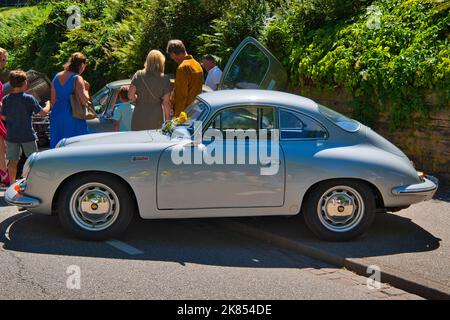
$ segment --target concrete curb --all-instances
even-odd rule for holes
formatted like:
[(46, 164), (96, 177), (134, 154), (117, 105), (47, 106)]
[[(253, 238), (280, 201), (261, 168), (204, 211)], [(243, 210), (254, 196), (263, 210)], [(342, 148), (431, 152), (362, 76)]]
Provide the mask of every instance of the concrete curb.
[(368, 276), (367, 269), (370, 265), (378, 265), (381, 269), (381, 278), (383, 283), (387, 283), (395, 287), (403, 290), (423, 297), (427, 299), (444, 300), (450, 300), (450, 294), (445, 286), (425, 279), (383, 266), (378, 263), (374, 260), (369, 258), (345, 258), (338, 255), (297, 242), (289, 239), (248, 225), (244, 223), (235, 222), (230, 220), (218, 223), (226, 228), (276, 245), (325, 262), (342, 268), (343, 267), (359, 275), (366, 277)]

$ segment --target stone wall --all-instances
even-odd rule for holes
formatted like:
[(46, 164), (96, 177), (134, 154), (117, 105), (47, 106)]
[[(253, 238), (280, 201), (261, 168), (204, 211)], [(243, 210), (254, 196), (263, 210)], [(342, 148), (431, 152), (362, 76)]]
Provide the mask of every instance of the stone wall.
[[(417, 169), (436, 176), (442, 184), (450, 185), (450, 106), (449, 108), (431, 113), (429, 118), (426, 122), (426, 124), (412, 128), (393, 131), (389, 131), (389, 116), (386, 112), (381, 114), (373, 129), (380, 134), (389, 140), (405, 152), (410, 159), (413, 160)], [(333, 92), (325, 92), (311, 88), (295, 89), (295, 93), (308, 97), (320, 103), (346, 115), (351, 115), (352, 111), (352, 97), (343, 91)], [(430, 101), (435, 100), (430, 97)]]

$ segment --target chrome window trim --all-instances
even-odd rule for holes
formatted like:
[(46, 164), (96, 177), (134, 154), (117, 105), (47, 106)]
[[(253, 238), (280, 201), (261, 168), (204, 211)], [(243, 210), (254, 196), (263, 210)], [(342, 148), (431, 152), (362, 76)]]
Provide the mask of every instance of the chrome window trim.
[[(336, 110), (330, 108), (319, 103), (317, 103), (319, 113), (328, 121), (341, 130), (351, 133), (355, 133), (361, 130), (361, 124), (360, 122), (341, 113), (336, 111)], [(329, 117), (323, 112), (321, 107), (323, 107), (331, 110), (335, 112), (340, 114), (351, 121), (356, 122), (357, 126), (357, 128), (353, 130), (348, 130), (341, 126), (339, 124)]]

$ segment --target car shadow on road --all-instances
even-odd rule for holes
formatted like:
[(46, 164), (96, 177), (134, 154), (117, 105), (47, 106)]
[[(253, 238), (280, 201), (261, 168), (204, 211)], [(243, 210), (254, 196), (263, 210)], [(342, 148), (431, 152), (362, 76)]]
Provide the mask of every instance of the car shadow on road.
[[(306, 226), (303, 217), (300, 215), (288, 217), (270, 217), (236, 218), (230, 220), (236, 222), (243, 223), (251, 227), (277, 235), (287, 239), (347, 258), (361, 258), (376, 257), (407, 253), (427, 252), (437, 250), (440, 246), (441, 239), (436, 237), (431, 233), (410, 219), (399, 215), (387, 213), (378, 213), (374, 223), (365, 235), (361, 237), (348, 242), (330, 242), (318, 240)], [(450, 186), (440, 186), (433, 199), (450, 203)]]
[(173, 220), (143, 220), (139, 218), (134, 219), (124, 235), (116, 239), (139, 250), (143, 254), (130, 255), (115, 248), (104, 242), (91, 242), (78, 240), (65, 232), (62, 228), (57, 217), (30, 214), (29, 212), (23, 211), (4, 220), (0, 224), (0, 244), (4, 250), (22, 253), (30, 253), (62, 256), (87, 257), (149, 261), (157, 261), (174, 262), (183, 265), (190, 263), (219, 266), (265, 268), (322, 268), (330, 265), (275, 248), (272, 248), (255, 240), (199, 219)]
[(265, 217), (232, 219), (233, 222), (237, 222), (244, 223), (250, 227), (269, 232), (296, 242), (329, 252), (333, 253), (342, 257), (351, 258), (358, 258), (375, 257), (407, 253), (427, 252), (435, 250), (439, 248), (441, 239), (437, 238), (432, 234), (415, 223), (410, 219), (392, 214), (380, 214), (377, 215), (374, 223), (366, 234), (354, 240), (345, 242), (331, 242), (318, 240), (312, 232), (307, 227), (302, 216), (295, 216), (286, 218), (278, 217)]
[[(56, 217), (29, 214), (26, 210), (12, 216), (0, 223), (0, 240), (5, 250), (43, 254), (108, 258), (165, 261), (171, 261), (181, 263), (195, 263), (226, 266), (253, 267), (293, 267), (291, 260), (267, 261), (263, 258), (267, 249), (262, 243), (223, 227), (223, 223), (229, 219), (143, 220), (139, 218), (134, 219), (127, 231), (118, 239), (141, 250), (143, 254), (131, 255), (114, 248), (103, 242), (93, 242), (81, 241), (72, 237), (63, 230)], [(372, 257), (405, 253), (423, 252), (435, 250), (440, 247), (440, 240), (409, 219), (391, 214), (379, 214), (369, 233), (354, 241), (337, 243), (320, 241), (307, 229), (301, 216), (282, 217), (235, 218), (231, 221), (242, 223), (281, 235), (288, 238), (347, 257)]]
[[(0, 199), (0, 207), (4, 207), (9, 206), (9, 205), (5, 200), (4, 196), (1, 196)], [(0, 187), (0, 192), (2, 192), (6, 191), (6, 188), (4, 187)]]
[(450, 186), (444, 185), (440, 185), (442, 186), (439, 186), (438, 190), (433, 198), (436, 200), (438, 200), (446, 202), (450, 202)]

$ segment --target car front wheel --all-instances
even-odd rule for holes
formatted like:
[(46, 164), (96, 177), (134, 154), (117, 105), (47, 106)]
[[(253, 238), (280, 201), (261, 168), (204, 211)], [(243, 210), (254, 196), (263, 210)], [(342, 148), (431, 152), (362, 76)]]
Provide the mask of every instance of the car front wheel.
[(365, 182), (347, 180), (337, 181), (335, 180), (322, 183), (313, 187), (306, 196), (303, 208), (303, 214), (307, 225), (315, 235), (324, 240), (335, 241), (343, 241), (353, 239), (361, 235), (368, 230), (374, 219), (376, 210), (375, 199), (374, 195), (370, 187)]
[(65, 184), (61, 192), (58, 205), (58, 214), (61, 224), (70, 232), (77, 237), (86, 240), (107, 240), (125, 231), (132, 219), (135, 209), (135, 201), (131, 196), (129, 191), (118, 178), (112, 176), (100, 174), (88, 174), (75, 177)]

